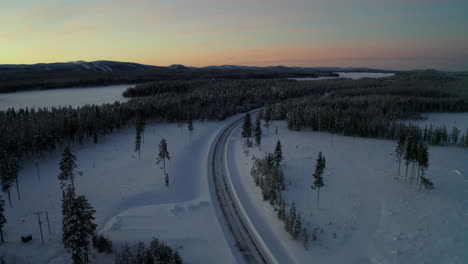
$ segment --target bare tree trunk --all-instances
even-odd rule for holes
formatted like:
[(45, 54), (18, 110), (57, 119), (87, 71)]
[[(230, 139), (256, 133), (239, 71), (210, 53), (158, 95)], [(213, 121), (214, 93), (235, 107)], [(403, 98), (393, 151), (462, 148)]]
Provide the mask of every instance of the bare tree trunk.
[(3, 230), (1, 229), (0, 228), (0, 232), (1, 242), (2, 244), (5, 243), (3, 234)]
[(10, 193), (10, 189), (8, 189), (7, 191), (9, 202), (11, 208), (12, 206), (11, 197)]
[(319, 195), (320, 187), (318, 187), (317, 190), (317, 209), (319, 209)]
[(139, 160), (141, 160), (141, 152), (139, 148), (138, 152), (139, 156)]
[(400, 176), (401, 162), (401, 156), (399, 159), (398, 173), (397, 177), (398, 181)]
[(18, 174), (15, 178), (17, 192), (18, 200), (21, 200), (20, 197), (19, 185), (18, 178)]

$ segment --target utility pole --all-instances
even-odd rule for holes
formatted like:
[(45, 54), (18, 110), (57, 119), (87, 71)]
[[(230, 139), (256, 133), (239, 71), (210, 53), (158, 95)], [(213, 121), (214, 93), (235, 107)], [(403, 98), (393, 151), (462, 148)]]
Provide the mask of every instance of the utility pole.
[(44, 242), (42, 228), (40, 215), (43, 213), (39, 211), (40, 212), (36, 212), (33, 214), (36, 214), (38, 218), (38, 223), (40, 228), (40, 232), (41, 236), (42, 244), (44, 244)]
[(51, 231), (49, 219), (48, 215), (48, 211), (46, 211), (46, 218), (48, 227), (49, 235), (51, 235)]

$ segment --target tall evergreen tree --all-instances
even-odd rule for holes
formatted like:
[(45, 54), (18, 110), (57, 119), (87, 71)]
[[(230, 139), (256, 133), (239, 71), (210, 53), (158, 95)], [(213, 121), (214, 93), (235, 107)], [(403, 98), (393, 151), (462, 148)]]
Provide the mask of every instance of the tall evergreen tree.
[(278, 140), (276, 145), (273, 157), (273, 160), (274, 164), (272, 164), (276, 167), (279, 167), (281, 162), (284, 158), (282, 152), (282, 148), (280, 140)]
[(157, 164), (159, 164), (162, 160), (163, 164), (163, 169), (165, 177), (165, 185), (168, 186), (169, 186), (169, 178), (166, 169), (166, 159), (169, 160), (170, 160), (170, 155), (168, 151), (167, 142), (163, 137), (159, 145), (159, 153), (157, 159)]
[(323, 176), (324, 170), (326, 166), (325, 158), (323, 157), (321, 152), (319, 152), (319, 153), (316, 164), (316, 168), (314, 174), (313, 173), (314, 180), (313, 184), (312, 189), (317, 189), (317, 208), (319, 208), (319, 194), (320, 190), (324, 185)]
[(400, 175), (401, 163), (402, 159), (405, 149), (405, 138), (403, 133), (401, 131), (398, 138), (397, 146), (395, 151), (398, 163), (398, 168), (397, 179), (399, 179)]
[[(13, 185), (13, 184), (16, 179), (14, 169), (12, 169), (12, 164), (11, 160), (8, 156), (8, 155), (5, 151), (1, 151), (3, 152), (0, 152), (0, 178), (2, 187), (2, 191), (7, 193), (9, 201), (10, 206), (12, 206), (10, 190)], [(17, 177), (17, 173), (16, 171), (16, 175)]]
[(299, 238), (300, 233), (302, 229), (302, 221), (300, 213), (298, 213), (296, 220), (294, 224), (292, 235), (292, 237), (295, 241), (296, 240)]
[[(72, 258), (74, 264), (89, 263), (89, 258), (88, 253), (90, 240), (95, 231), (97, 226), (94, 222), (95, 216), (94, 217), (95, 211), (84, 196), (78, 196), (73, 199), (67, 210), (68, 215), (64, 216), (64, 224), (63, 228), (64, 246), (72, 249)], [(74, 191), (69, 188), (70, 193)]]
[(241, 134), (243, 138), (250, 138), (252, 135), (252, 124), (251, 117), (250, 113), (247, 113), (244, 118), (244, 121), (242, 126), (242, 130)]
[(194, 129), (192, 118), (189, 118), (187, 125), (188, 125), (189, 136), (189, 140), (191, 144), (191, 140)]
[(3, 243), (5, 242), (4, 239), (3, 229), (5, 224), (7, 221), (5, 215), (5, 202), (0, 195), (0, 233), (1, 243)]
[(302, 232), (302, 239), (304, 248), (307, 250), (309, 245), (309, 235), (306, 228), (304, 228)]
[(136, 129), (135, 146), (135, 151), (138, 151), (139, 159), (141, 159), (141, 149), (142, 137), (145, 127), (146, 122), (144, 118), (140, 115), (142, 114), (138, 114), (136, 120), (135, 125)]
[(255, 142), (257, 146), (261, 146), (262, 134), (262, 130), (261, 126), (260, 119), (258, 119), (256, 120), (255, 129)]
[(273, 112), (273, 108), (271, 106), (267, 106), (263, 113), (263, 117), (265, 122), (264, 125), (267, 128), (269, 128), (270, 124), (271, 124)]
[(62, 156), (59, 167), (61, 172), (60, 173), (58, 177), (61, 183), (62, 190), (67, 184), (71, 184), (71, 185), (74, 190), (74, 182), (75, 176), (76, 176), (74, 171), (77, 166), (76, 165), (76, 157), (71, 151), (69, 146), (67, 146), (64, 150)]
[(289, 213), (287, 217), (286, 218), (285, 224), (285, 228), (288, 233), (292, 235), (292, 234), (294, 230), (294, 225), (296, 222), (296, 206), (294, 201), (293, 201), (290, 207)]

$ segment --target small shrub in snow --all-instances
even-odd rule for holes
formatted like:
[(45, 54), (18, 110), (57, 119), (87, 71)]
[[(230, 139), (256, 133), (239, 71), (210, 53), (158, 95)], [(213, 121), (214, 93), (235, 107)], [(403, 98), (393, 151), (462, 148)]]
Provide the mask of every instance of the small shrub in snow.
[(140, 242), (135, 245), (130, 245), (126, 244), (116, 255), (115, 264), (171, 264), (181, 264), (184, 262), (178, 252), (167, 245), (163, 242), (161, 242), (157, 239), (153, 239), (148, 247), (145, 246), (144, 243)]
[(92, 239), (92, 243), (93, 247), (97, 249), (99, 252), (112, 253), (112, 241), (102, 235), (93, 235)]

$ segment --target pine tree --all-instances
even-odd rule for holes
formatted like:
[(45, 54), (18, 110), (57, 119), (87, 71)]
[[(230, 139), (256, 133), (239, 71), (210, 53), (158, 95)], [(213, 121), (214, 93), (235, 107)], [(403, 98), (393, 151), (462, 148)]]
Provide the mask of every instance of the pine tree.
[(278, 218), (284, 221), (286, 217), (285, 201), (282, 198), (279, 203), (279, 208), (277, 214), (278, 214)]
[(68, 183), (69, 185), (69, 182), (74, 190), (74, 184), (75, 174), (74, 170), (76, 167), (76, 156), (72, 154), (72, 153), (69, 146), (67, 146), (64, 150), (62, 156), (59, 167), (61, 172), (60, 173), (58, 177), (61, 183), (62, 190)]
[(397, 178), (398, 180), (400, 176), (401, 162), (405, 148), (405, 137), (403, 133), (400, 133), (395, 151), (397, 157), (398, 163), (398, 171)]
[(262, 135), (262, 130), (261, 126), (260, 119), (257, 119), (255, 126), (255, 142), (257, 146), (259, 146), (261, 145)]
[(190, 117), (187, 124), (188, 126), (189, 136), (189, 140), (191, 144), (191, 140), (194, 129), (193, 122), (191, 118)]
[(136, 124), (136, 128), (135, 147), (135, 151), (138, 151), (139, 159), (141, 159), (141, 147), (142, 137), (145, 127), (146, 122), (144, 118), (139, 114), (137, 115)]
[(270, 125), (272, 120), (272, 107), (270, 106), (268, 106), (263, 113), (263, 117), (265, 122), (264, 125), (267, 129)]
[(304, 228), (302, 234), (302, 239), (304, 248), (307, 250), (309, 245), (309, 235), (306, 228)]
[(170, 160), (170, 155), (168, 151), (167, 142), (163, 137), (159, 145), (159, 153), (157, 159), (157, 164), (159, 164), (162, 160), (163, 164), (163, 169), (165, 177), (165, 185), (168, 186), (169, 186), (169, 178), (166, 169), (166, 159), (169, 160)]
[[(63, 233), (64, 247), (72, 249), (72, 258), (74, 264), (85, 263), (89, 262), (88, 252), (90, 241), (90, 239), (95, 232), (97, 226), (94, 222), (95, 216), (94, 217), (95, 211), (84, 196), (76, 196), (71, 202), (66, 211), (67, 215), (64, 216)], [(69, 188), (68, 192), (73, 192), (73, 189)]]
[(13, 183), (17, 178), (17, 170), (16, 173), (13, 165), (12, 167), (12, 163), (11, 160), (6, 152), (7, 151), (1, 151), (0, 154), (0, 180), (1, 178), (2, 191), (7, 193), (9, 201), (10, 207), (11, 205), (12, 207), (10, 190), (13, 185)]
[(252, 135), (252, 124), (251, 117), (250, 113), (247, 113), (244, 118), (244, 121), (242, 126), (242, 130), (241, 134), (243, 138), (250, 138)]
[(317, 208), (319, 208), (319, 194), (320, 188), (324, 187), (323, 175), (326, 164), (325, 158), (323, 157), (321, 152), (320, 151), (317, 159), (315, 171), (313, 175), (314, 179), (313, 185), (310, 187), (313, 189), (317, 189)]
[(300, 233), (302, 229), (302, 222), (300, 213), (298, 213), (296, 220), (294, 224), (292, 235), (292, 237), (295, 241), (296, 240), (299, 238)]
[(468, 127), (467, 130), (465, 134), (465, 142), (464, 143), (465, 147), (468, 147)]
[(1, 243), (2, 243), (6, 242), (4, 240), (3, 230), (4, 226), (7, 221), (5, 215), (5, 202), (0, 195), (0, 233)]
[(296, 206), (294, 201), (293, 201), (290, 207), (289, 213), (286, 219), (285, 224), (285, 228), (288, 233), (292, 235), (292, 234), (294, 230), (294, 225), (296, 221)]
[(276, 145), (273, 157), (274, 167), (279, 167), (282, 160), (284, 159), (282, 153), (282, 149), (281, 142), (278, 140)]

